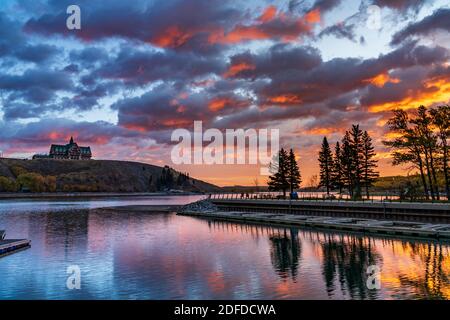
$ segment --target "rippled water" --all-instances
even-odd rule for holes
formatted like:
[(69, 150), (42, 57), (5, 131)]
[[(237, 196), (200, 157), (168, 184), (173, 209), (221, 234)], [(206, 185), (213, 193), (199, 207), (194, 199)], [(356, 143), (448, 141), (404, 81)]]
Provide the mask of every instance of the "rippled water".
[[(6, 229), (9, 238), (31, 238), (32, 248), (0, 259), (0, 299), (268, 299), (450, 299), (450, 245), (445, 243), (369, 237), (365, 236), (210, 221), (202, 219), (157, 213), (107, 213), (94, 210), (99, 206), (127, 204), (124, 199), (101, 203), (85, 201), (67, 204), (62, 202), (0, 202), (0, 229)], [(67, 268), (70, 264), (81, 267), (81, 290), (70, 290), (66, 288)], [(367, 277), (366, 270), (370, 264), (381, 268), (381, 289), (369, 290), (366, 285)], [(186, 197), (166, 197), (139, 200), (157, 204), (182, 203), (194, 200)]]

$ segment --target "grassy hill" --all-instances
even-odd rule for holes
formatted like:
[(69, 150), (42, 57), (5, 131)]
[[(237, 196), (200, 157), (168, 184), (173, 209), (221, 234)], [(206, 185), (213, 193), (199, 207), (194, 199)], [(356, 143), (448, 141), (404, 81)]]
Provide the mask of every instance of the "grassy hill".
[(211, 192), (221, 190), (217, 186), (195, 179), (191, 178), (168, 167), (161, 167), (137, 162), (102, 160), (79, 161), (44, 159), (29, 160), (9, 159), (1, 158), (0, 163), (0, 191), (9, 191), (28, 190), (34, 192), (149, 192), (164, 191), (173, 189), (194, 192)]

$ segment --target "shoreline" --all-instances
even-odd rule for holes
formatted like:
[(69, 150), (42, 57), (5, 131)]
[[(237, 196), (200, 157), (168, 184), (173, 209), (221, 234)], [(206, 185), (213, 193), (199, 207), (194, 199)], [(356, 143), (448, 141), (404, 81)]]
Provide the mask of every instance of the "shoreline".
[(53, 199), (77, 199), (106, 198), (110, 197), (114, 198), (125, 197), (137, 197), (135, 198), (144, 197), (169, 196), (181, 196), (198, 195), (202, 195), (201, 193), (187, 192), (174, 193), (166, 192), (155, 192), (133, 193), (125, 193), (103, 192), (72, 192), (68, 193), (0, 193), (0, 202), (3, 200), (24, 200), (31, 199), (29, 200), (40, 199), (38, 200)]

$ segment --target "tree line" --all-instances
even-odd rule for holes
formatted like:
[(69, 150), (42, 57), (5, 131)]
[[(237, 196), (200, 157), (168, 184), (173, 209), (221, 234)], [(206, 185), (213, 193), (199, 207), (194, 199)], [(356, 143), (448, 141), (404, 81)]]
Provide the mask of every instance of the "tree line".
[(269, 191), (283, 191), (283, 197), (286, 197), (287, 190), (289, 190), (291, 194), (297, 189), (299, 188), (302, 181), (301, 179), (301, 175), (298, 164), (296, 160), (295, 154), (293, 148), (288, 152), (283, 148), (279, 151), (277, 159), (279, 160), (271, 164), (270, 170), (273, 175), (269, 176), (268, 185)]
[[(320, 175), (320, 181), (319, 186), (325, 188), (328, 195), (335, 189), (342, 193), (346, 188), (353, 199), (358, 199), (362, 198), (362, 190), (364, 189), (367, 197), (369, 197), (369, 188), (379, 175), (376, 170), (377, 162), (374, 158), (375, 154), (372, 140), (367, 131), (362, 131), (358, 125), (353, 125), (351, 129), (346, 132), (341, 142), (337, 142), (333, 153), (326, 137), (324, 137), (319, 155)], [(278, 154), (278, 162), (276, 166), (272, 165), (271, 170), (272, 175), (269, 177), (268, 184), (270, 191), (282, 191), (285, 198), (288, 189), (291, 193), (296, 189), (298, 189), (301, 183), (301, 176), (298, 164), (296, 160), (294, 150), (290, 149), (289, 154), (285, 149), (281, 149)]]
[(319, 152), (320, 179), (319, 186), (324, 187), (328, 196), (331, 190), (335, 189), (339, 190), (340, 195), (344, 189), (347, 189), (351, 198), (356, 200), (361, 199), (363, 189), (367, 198), (369, 198), (369, 188), (378, 177), (377, 166), (377, 160), (374, 158), (376, 154), (373, 145), (371, 137), (367, 131), (362, 131), (359, 125), (352, 125), (351, 129), (347, 131), (341, 141), (336, 142), (333, 155), (327, 137), (324, 137), (321, 148)]
[(393, 165), (398, 165), (407, 164), (411, 168), (419, 171), (425, 199), (440, 200), (440, 179), (444, 179), (445, 191), (448, 200), (450, 200), (449, 162), (449, 146), (448, 141), (450, 137), (450, 105), (443, 105), (432, 108), (427, 108), (423, 106), (418, 107), (414, 113), (410, 114), (403, 110), (395, 110), (393, 117), (389, 119), (388, 124), (389, 129), (395, 137), (389, 140), (383, 141), (384, 145), (390, 148), (393, 159)]

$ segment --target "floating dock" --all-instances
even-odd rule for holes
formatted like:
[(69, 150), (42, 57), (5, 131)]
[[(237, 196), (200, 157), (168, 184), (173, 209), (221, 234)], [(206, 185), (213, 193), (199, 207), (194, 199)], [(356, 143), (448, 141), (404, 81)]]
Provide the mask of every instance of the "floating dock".
[(251, 199), (209, 199), (217, 207), (219, 211), (230, 212), (247, 212), (274, 213), (281, 213), (297, 215), (337, 217), (389, 220), (396, 221), (405, 221), (450, 224), (450, 203), (420, 203), (408, 202), (356, 201), (324, 200), (273, 200)]
[(5, 235), (5, 231), (1, 230), (0, 231), (0, 258), (7, 255), (26, 249), (28, 249), (31, 245), (31, 241), (26, 239), (10, 239), (4, 240)]
[(376, 234), (380, 235), (401, 236), (450, 240), (450, 224), (436, 224), (413, 222), (378, 220), (358, 218), (339, 218), (327, 216), (315, 216), (284, 214), (275, 214), (255, 212), (238, 212), (228, 211), (204, 212), (186, 211), (178, 213), (180, 215), (193, 216), (225, 221), (258, 223), (296, 227), (309, 227), (321, 229), (326, 229)]

